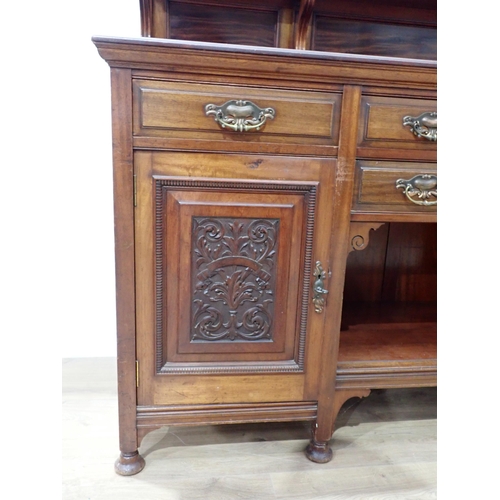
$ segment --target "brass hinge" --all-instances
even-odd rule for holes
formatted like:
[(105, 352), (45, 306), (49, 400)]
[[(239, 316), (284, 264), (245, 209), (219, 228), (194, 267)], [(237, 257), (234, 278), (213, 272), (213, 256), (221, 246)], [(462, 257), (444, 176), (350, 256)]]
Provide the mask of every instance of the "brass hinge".
[(135, 173), (133, 176), (133, 206), (136, 207), (137, 205), (137, 177)]
[(136, 387), (139, 387), (139, 362), (140, 361), (136, 360)]

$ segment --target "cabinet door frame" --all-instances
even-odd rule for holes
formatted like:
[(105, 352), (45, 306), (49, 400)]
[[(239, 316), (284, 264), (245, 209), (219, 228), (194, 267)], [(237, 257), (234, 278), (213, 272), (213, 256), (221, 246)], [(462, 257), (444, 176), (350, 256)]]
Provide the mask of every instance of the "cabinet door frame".
[[(301, 235), (310, 242), (314, 228), (313, 221), (304, 221), (315, 205), (317, 182), (297, 184), (205, 179), (188, 179), (153, 175), (156, 200), (155, 246), (156, 280), (156, 373), (231, 373), (304, 371), (305, 325), (295, 334), (295, 323), (307, 315), (308, 283), (299, 290), (297, 284), (304, 282), (303, 276), (311, 273), (311, 250), (301, 251)], [(177, 283), (177, 287), (166, 286), (164, 282)], [(245, 329), (245, 320), (254, 322)], [(302, 305), (299, 300), (300, 290), (304, 299)], [(241, 216), (233, 218), (236, 210)], [(248, 257), (254, 253), (258, 255), (253, 259)], [(292, 273), (294, 263), (298, 272)], [(215, 322), (218, 328), (209, 328)]]
[[(314, 263), (319, 259), (328, 270), (329, 230), (333, 210), (331, 200), (335, 170), (335, 159), (327, 158), (260, 157), (255, 162), (255, 155), (231, 155), (214, 153), (136, 152), (135, 159), (137, 182), (136, 237), (137, 333), (140, 384), (138, 390), (138, 405), (153, 405), (294, 401), (316, 400), (318, 395), (307, 392), (306, 387), (315, 387), (311, 380), (319, 377), (324, 314), (315, 313), (311, 291)], [(294, 328), (304, 333), (295, 340), (294, 362), (262, 364), (250, 369), (251, 363), (233, 369), (228, 364), (217, 367), (217, 363), (199, 367), (180, 364), (168, 366), (161, 351), (161, 337), (156, 326), (165, 317), (158, 306), (164, 304), (164, 297), (158, 297), (158, 279), (162, 280), (164, 261), (155, 258), (161, 251), (156, 236), (163, 217), (158, 209), (161, 199), (154, 193), (163, 185), (178, 187), (172, 191), (185, 203), (196, 203), (196, 197), (203, 206), (204, 191), (215, 193), (220, 190), (222, 203), (225, 195), (230, 205), (240, 193), (243, 207), (246, 198), (255, 194), (252, 205), (258, 218), (265, 213), (266, 197), (276, 203), (286, 205), (286, 196), (295, 199), (309, 196), (311, 210), (304, 210), (302, 217), (306, 230), (303, 236), (300, 260), (306, 263), (305, 268), (299, 271), (301, 288), (297, 304), (303, 310)], [(262, 193), (262, 207), (258, 206), (259, 193)], [(183, 206), (186, 213), (192, 213), (191, 207)], [(193, 189), (195, 194), (183, 195)], [(248, 166), (258, 164), (258, 170)], [(210, 195), (208, 205), (214, 203)]]

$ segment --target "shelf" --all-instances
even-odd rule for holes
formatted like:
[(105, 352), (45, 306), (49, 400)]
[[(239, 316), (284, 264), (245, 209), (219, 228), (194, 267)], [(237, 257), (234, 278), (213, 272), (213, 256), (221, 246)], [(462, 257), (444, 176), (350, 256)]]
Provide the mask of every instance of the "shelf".
[(437, 356), (436, 331), (436, 323), (397, 323), (393, 324), (379, 324), (357, 325), (341, 333), (339, 357), (339, 362), (368, 362), (397, 363), (401, 361), (416, 360), (435, 360)]
[(359, 305), (345, 308), (343, 320), (345, 328), (341, 332), (337, 373), (338, 377), (337, 387), (362, 387), (371, 388), (412, 387), (436, 385), (437, 357), (437, 345), (436, 304), (405, 304)]

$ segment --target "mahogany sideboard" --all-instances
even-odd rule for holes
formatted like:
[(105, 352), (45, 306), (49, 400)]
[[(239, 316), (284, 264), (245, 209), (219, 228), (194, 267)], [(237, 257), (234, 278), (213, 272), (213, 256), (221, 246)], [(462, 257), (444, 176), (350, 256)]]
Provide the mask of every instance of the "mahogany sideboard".
[(134, 475), (145, 466), (138, 451), (143, 436), (161, 426), (309, 420), (313, 433), (305, 455), (317, 463), (332, 459), (329, 443), (340, 406), (350, 398), (367, 396), (372, 388), (436, 386), (436, 280), (437, 132), (435, 30), (435, 2), (384, 0), (375, 7), (369, 1), (191, 1), (141, 0), (142, 37), (135, 39), (94, 37), (95, 46), (111, 68), (118, 337), (118, 373), (120, 456), (114, 467), (119, 474)]

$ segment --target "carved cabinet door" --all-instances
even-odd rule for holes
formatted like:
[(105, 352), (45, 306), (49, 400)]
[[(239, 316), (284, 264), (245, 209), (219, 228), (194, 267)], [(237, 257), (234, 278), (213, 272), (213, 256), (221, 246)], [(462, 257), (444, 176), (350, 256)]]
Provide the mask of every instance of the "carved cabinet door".
[(314, 275), (317, 261), (328, 271), (329, 245), (335, 160), (323, 158), (303, 158), (205, 153), (137, 152), (135, 156), (136, 194), (135, 223), (136, 253), (137, 349), (139, 371), (138, 406), (299, 401), (315, 401), (323, 330), (322, 302), (328, 307), (327, 293), (314, 295), (313, 285), (328, 287), (328, 275)]

